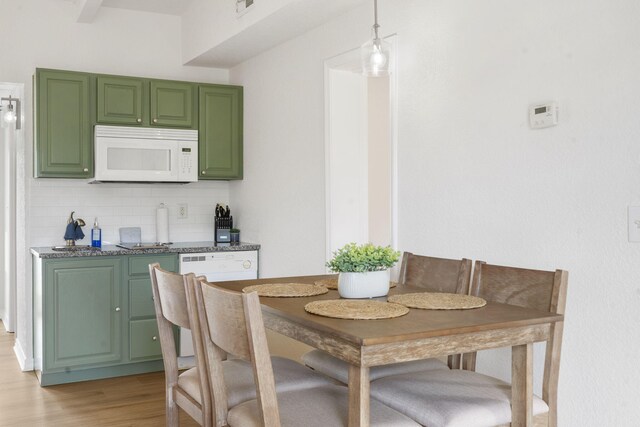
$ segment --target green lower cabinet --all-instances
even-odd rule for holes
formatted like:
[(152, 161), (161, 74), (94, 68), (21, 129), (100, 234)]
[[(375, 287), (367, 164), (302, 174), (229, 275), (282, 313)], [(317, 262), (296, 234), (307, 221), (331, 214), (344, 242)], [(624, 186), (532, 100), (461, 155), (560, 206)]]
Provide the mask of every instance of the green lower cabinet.
[(199, 180), (218, 179), (242, 179), (243, 175), (243, 88), (238, 86), (214, 85), (200, 85), (199, 90)]
[(129, 293), (129, 361), (140, 361), (158, 359), (162, 357), (158, 328), (156, 319), (151, 280), (149, 274), (149, 264), (156, 262), (165, 270), (178, 272), (178, 260), (175, 254), (169, 255), (144, 255), (127, 257), (127, 263), (128, 267), (127, 278)]
[(155, 310), (151, 286), (151, 282), (150, 278), (129, 279), (129, 293), (130, 317), (131, 319), (155, 316)]
[(109, 364), (121, 361), (121, 328), (122, 320), (120, 274), (120, 258), (90, 260), (57, 262), (47, 263), (45, 270), (45, 339), (44, 370), (49, 371), (63, 371), (73, 367), (82, 367)]
[(153, 319), (130, 321), (130, 359), (134, 360), (154, 358), (162, 357), (157, 323), (155, 318)]
[[(150, 263), (158, 262), (164, 270), (178, 271), (178, 255), (174, 254), (66, 258), (42, 260), (41, 279), (34, 282), (40, 283), (42, 295), (42, 369), (39, 375), (42, 386), (47, 385), (104, 378), (163, 370), (163, 363), (148, 267)], [(34, 289), (35, 296), (40, 293), (38, 289)]]

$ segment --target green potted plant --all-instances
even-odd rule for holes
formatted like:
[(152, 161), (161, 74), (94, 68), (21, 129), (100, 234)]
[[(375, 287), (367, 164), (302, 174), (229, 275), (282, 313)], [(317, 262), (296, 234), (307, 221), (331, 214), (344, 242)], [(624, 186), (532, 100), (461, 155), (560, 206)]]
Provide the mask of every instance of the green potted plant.
[(359, 245), (355, 243), (349, 243), (335, 252), (333, 257), (326, 265), (333, 271), (339, 273), (338, 284), (338, 292), (342, 298), (372, 298), (387, 295), (389, 288), (390, 273), (389, 269), (395, 265), (400, 256), (400, 252), (394, 250), (390, 247), (376, 246), (370, 243)]
[(230, 242), (233, 243), (239, 243), (240, 241), (240, 229), (235, 228), (231, 228), (230, 231)]

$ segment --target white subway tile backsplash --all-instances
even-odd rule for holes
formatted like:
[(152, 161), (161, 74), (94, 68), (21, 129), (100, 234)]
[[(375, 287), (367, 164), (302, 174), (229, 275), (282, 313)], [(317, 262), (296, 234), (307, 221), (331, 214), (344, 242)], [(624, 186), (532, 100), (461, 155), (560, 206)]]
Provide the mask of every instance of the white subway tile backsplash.
[[(31, 187), (30, 222), (32, 226), (29, 246), (43, 246), (64, 244), (63, 237), (67, 220), (71, 211), (76, 211), (74, 217), (84, 219), (87, 225), (83, 229), (86, 237), (77, 244), (90, 244), (90, 231), (96, 216), (102, 229), (103, 242), (112, 244), (119, 243), (119, 227), (140, 226), (142, 231), (142, 239), (146, 241), (155, 241), (156, 208), (163, 202), (169, 209), (169, 218), (170, 238), (173, 242), (214, 240), (214, 210), (216, 203), (228, 203), (229, 197), (228, 182), (200, 182), (183, 185), (171, 184), (88, 184), (84, 181), (60, 179), (32, 179)], [(188, 204), (188, 219), (177, 218), (177, 204)]]

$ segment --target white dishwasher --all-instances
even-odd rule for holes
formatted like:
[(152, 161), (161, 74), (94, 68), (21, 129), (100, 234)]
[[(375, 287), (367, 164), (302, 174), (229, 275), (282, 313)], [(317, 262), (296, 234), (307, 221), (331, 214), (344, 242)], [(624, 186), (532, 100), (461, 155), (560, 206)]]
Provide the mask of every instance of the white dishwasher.
[[(258, 251), (220, 251), (222, 252), (202, 253), (193, 253), (181, 254), (179, 257), (179, 268), (181, 274), (193, 273), (197, 276), (206, 276), (207, 280), (213, 282), (252, 279), (256, 279), (258, 275)], [(181, 358), (189, 357), (194, 355), (192, 339), (190, 330), (181, 329), (180, 334), (180, 348), (179, 354)], [(181, 359), (179, 362), (180, 367), (193, 366), (193, 362), (187, 359)]]

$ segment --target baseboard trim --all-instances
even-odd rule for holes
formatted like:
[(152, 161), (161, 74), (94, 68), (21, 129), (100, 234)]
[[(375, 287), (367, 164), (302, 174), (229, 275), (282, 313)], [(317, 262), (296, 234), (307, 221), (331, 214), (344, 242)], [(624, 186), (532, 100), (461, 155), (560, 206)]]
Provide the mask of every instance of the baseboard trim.
[(62, 372), (47, 373), (39, 372), (40, 376), (39, 378), (41, 386), (45, 386), (75, 382), (117, 377), (152, 372), (160, 371), (164, 370), (163, 360), (153, 360), (153, 361), (124, 364), (112, 366), (85, 369), (77, 368), (69, 368)]
[(16, 356), (18, 360), (20, 367), (22, 371), (32, 371), (34, 368), (34, 363), (33, 358), (27, 357), (19, 341), (16, 338), (13, 349)]

